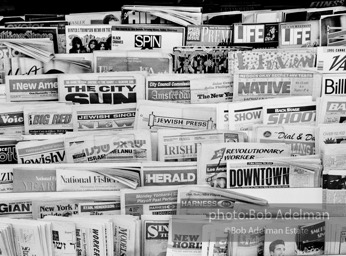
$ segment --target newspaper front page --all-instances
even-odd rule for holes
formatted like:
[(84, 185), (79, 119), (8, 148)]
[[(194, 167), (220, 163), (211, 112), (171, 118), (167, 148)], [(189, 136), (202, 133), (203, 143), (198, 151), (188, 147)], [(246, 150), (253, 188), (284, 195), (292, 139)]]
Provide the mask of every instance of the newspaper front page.
[(64, 143), (64, 138), (57, 138), (59, 139), (45, 140), (41, 141), (19, 142), (16, 147), (17, 156), (18, 160), (18, 164), (42, 164), (61, 163), (65, 163), (66, 161)]
[(302, 125), (299, 124), (295, 125), (260, 125), (255, 127), (253, 136), (255, 142), (264, 143), (284, 143), (290, 146), (291, 150), (291, 156), (308, 155), (312, 155), (316, 154), (315, 143), (316, 131), (316, 127), (311, 125)]
[(73, 134), (65, 138), (66, 161), (69, 163), (81, 163), (104, 162), (122, 162), (150, 161), (152, 160), (151, 141), (150, 132), (147, 130), (130, 130), (128, 131), (124, 131), (113, 133), (98, 133), (86, 135), (82, 135), (74, 136)]
[(44, 75), (36, 75), (32, 76), (24, 75), (16, 75), (6, 76), (6, 90), (7, 102), (17, 102), (56, 101), (58, 100), (58, 75), (54, 74), (46, 74)]
[(275, 125), (286, 124), (290, 125), (305, 124), (309, 124), (314, 125), (316, 122), (316, 102), (312, 101), (300, 102), (295, 102), (293, 98), (291, 98), (292, 102), (290, 103), (282, 103), (278, 98), (277, 102), (270, 105), (265, 105), (263, 108), (263, 124), (270, 125)]
[(197, 145), (201, 143), (210, 142), (228, 142), (232, 143), (237, 142), (247, 142), (247, 135), (243, 132), (241, 132), (226, 130), (194, 131), (178, 130), (162, 130), (158, 130), (158, 160), (165, 162), (176, 162), (193, 161), (197, 161)]
[(319, 73), (311, 71), (302, 71), (298, 69), (294, 69), (290, 70), (285, 70), (279, 71), (275, 70), (271, 71), (237, 71), (234, 75), (234, 84), (233, 82), (234, 92), (233, 101), (245, 101), (272, 98), (277, 98), (295, 96), (319, 96), (319, 90), (318, 86), (321, 82), (321, 76)]
[(126, 214), (135, 216), (146, 215), (176, 215), (177, 211), (177, 202), (178, 186), (171, 186), (167, 187), (156, 187), (153, 191), (153, 187), (140, 187), (135, 190), (129, 189), (120, 189), (121, 197), (121, 213), (122, 215)]
[(198, 184), (203, 185), (207, 184), (213, 187), (226, 188), (226, 177), (227, 161), (240, 160), (255, 160), (259, 158), (270, 157), (277, 157), (290, 156), (291, 152), (290, 146), (283, 143), (203, 143), (198, 146), (198, 155), (197, 160), (199, 173), (198, 174)]
[(80, 132), (87, 131), (85, 132), (96, 131), (115, 130), (119, 131), (129, 129), (133, 129), (134, 125), (136, 109), (136, 103), (129, 103), (127, 104), (123, 104), (111, 105), (107, 104), (93, 105), (77, 105), (73, 106), (73, 130), (77, 132), (82, 131)]
[(316, 154), (318, 154), (323, 155), (325, 146), (327, 144), (339, 144), (346, 143), (346, 129), (345, 124), (340, 123), (342, 124), (319, 124), (317, 128), (316, 129)]
[(73, 132), (73, 115), (72, 106), (62, 103), (56, 103), (54, 104), (43, 104), (45, 105), (38, 104), (28, 105), (24, 106), (24, 126), (25, 134), (37, 135), (48, 134), (64, 134), (67, 132)]
[(146, 101), (141, 101), (137, 103), (137, 108), (135, 124), (135, 129), (147, 129), (153, 131), (163, 128), (174, 128), (196, 130), (208, 130), (215, 129), (216, 123), (216, 109), (214, 106), (210, 106), (198, 105), (200, 106), (183, 104), (173, 103)]
[(146, 99), (153, 101), (165, 101), (181, 103), (190, 103), (194, 104), (211, 103), (217, 103), (221, 102), (232, 101), (233, 95), (233, 76), (222, 74), (170, 74), (166, 75), (149, 75), (146, 82)]
[(142, 165), (141, 180), (142, 178), (141, 187), (156, 186), (165, 186), (188, 185), (193, 185), (197, 184), (197, 162), (176, 162), (173, 167), (172, 164), (168, 162), (143, 162)]
[(318, 105), (318, 110), (317, 123), (320, 124), (340, 123), (344, 123), (346, 120), (346, 97), (340, 96), (324, 96), (319, 99), (319, 101), (317, 101)]
[(23, 106), (15, 104), (0, 104), (0, 134), (3, 135), (19, 135), (24, 134), (24, 119)]
[(135, 103), (140, 99), (144, 99), (145, 93), (145, 82), (146, 72), (108, 72), (110, 73), (94, 74), (96, 73), (88, 74), (61, 74), (58, 79), (59, 89), (59, 102), (70, 102), (82, 104), (112, 104)]

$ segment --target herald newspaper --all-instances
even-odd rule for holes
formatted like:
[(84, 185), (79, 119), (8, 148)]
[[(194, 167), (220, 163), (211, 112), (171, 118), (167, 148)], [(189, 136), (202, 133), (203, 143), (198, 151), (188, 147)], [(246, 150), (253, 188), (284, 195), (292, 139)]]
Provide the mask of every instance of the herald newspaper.
[(311, 71), (301, 71), (297, 69), (288, 71), (284, 70), (280, 71), (275, 70), (271, 71), (259, 71), (255, 72), (251, 71), (237, 71), (234, 75), (234, 84), (233, 82), (234, 92), (233, 101), (243, 101), (273, 98), (296, 96), (313, 96), (313, 94), (318, 94), (314, 91), (318, 90), (318, 86), (321, 82), (321, 76), (319, 73)]
[(203, 143), (199, 145), (197, 163), (198, 161), (198, 184), (203, 185), (207, 184), (213, 187), (226, 188), (226, 177), (227, 161), (240, 160), (255, 160), (259, 158), (270, 157), (277, 157), (290, 156), (291, 152), (290, 146), (282, 143)]
[(172, 164), (168, 162), (143, 162), (142, 166), (141, 179), (142, 177), (141, 186), (143, 187), (152, 186), (165, 186), (186, 185), (190, 185), (197, 184), (197, 164), (194, 160), (194, 162), (176, 162), (173, 167)]
[(247, 135), (243, 132), (224, 130), (197, 131), (175, 130), (165, 130), (161, 129), (163, 130), (158, 130), (158, 157), (159, 161), (170, 162), (193, 161), (197, 161), (197, 145), (201, 143), (208, 142), (245, 142), (247, 139)]

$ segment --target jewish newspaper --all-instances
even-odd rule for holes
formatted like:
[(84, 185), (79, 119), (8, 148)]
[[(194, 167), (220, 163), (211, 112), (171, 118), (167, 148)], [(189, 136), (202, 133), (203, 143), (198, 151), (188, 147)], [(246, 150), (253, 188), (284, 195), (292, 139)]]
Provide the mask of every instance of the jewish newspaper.
[(66, 161), (69, 163), (81, 163), (104, 162), (111, 162), (128, 161), (132, 162), (141, 161), (151, 161), (152, 157), (150, 132), (147, 130), (140, 130), (132, 131), (124, 131), (113, 133), (99, 133), (86, 135), (76, 136), (72, 135), (65, 138)]
[(315, 126), (311, 125), (302, 125), (298, 124), (296, 125), (259, 125), (254, 128), (253, 136), (255, 142), (264, 143), (284, 143), (290, 146), (291, 150), (291, 156), (308, 155), (312, 155), (316, 154), (315, 145)]
[(141, 187), (154, 186), (167, 186), (186, 185), (190, 185), (197, 184), (197, 162), (176, 162), (173, 167), (172, 164), (168, 162), (143, 162), (142, 165), (141, 180), (142, 178)]
[(38, 141), (19, 142), (16, 147), (17, 156), (18, 160), (18, 164), (42, 164), (61, 163), (65, 163), (66, 161), (64, 143), (64, 138), (59, 138), (57, 139)]
[(162, 128), (173, 128), (201, 130), (208, 130), (215, 129), (216, 115), (216, 108), (213, 106), (198, 105), (198, 106), (174, 103), (146, 101), (139, 101), (137, 104), (136, 118), (135, 123), (135, 129), (150, 129), (152, 132)]
[(36, 104), (28, 105), (24, 106), (24, 122), (25, 134), (37, 135), (48, 134), (64, 134), (67, 132), (72, 132), (73, 130), (72, 113), (73, 115), (72, 107), (71, 105), (67, 105), (63, 103), (57, 103), (53, 104)]
[(169, 186), (167, 187), (158, 187), (154, 189), (154, 191), (152, 187), (140, 187), (135, 190), (129, 189), (120, 189), (121, 197), (121, 214), (126, 216), (126, 214), (135, 216), (146, 215), (175, 215), (177, 207), (177, 196), (178, 186)]
[(93, 105), (77, 105), (73, 106), (73, 130), (78, 132), (79, 131), (83, 132), (111, 130), (115, 130), (119, 131), (129, 129), (133, 129), (134, 125), (136, 108), (136, 103), (129, 103), (127, 104), (123, 104), (111, 105), (107, 104)]
[(160, 129), (162, 130), (158, 130), (158, 157), (159, 161), (170, 162), (197, 161), (197, 145), (201, 143), (208, 142), (243, 142), (247, 141), (247, 135), (243, 132), (224, 130), (195, 131), (189, 131), (176, 129), (168, 130)]
[(46, 74), (44, 75), (37, 75), (33, 76), (23, 75), (18, 75), (6, 76), (6, 90), (7, 102), (13, 102), (48, 101), (58, 101), (58, 75), (54, 74)]
[(79, 74), (60, 74), (58, 79), (59, 89), (59, 102), (70, 102), (84, 104), (113, 104), (136, 103), (138, 99), (144, 99), (145, 91), (145, 80), (146, 72), (111, 72), (99, 74), (91, 73)]
[(148, 76), (146, 84), (146, 99), (154, 101), (167, 101), (196, 104), (209, 103), (217, 103), (221, 102), (232, 101), (233, 91), (233, 81), (232, 76), (223, 74), (170, 74), (166, 75), (154, 75)]
[(207, 184), (213, 187), (226, 188), (226, 165), (227, 161), (236, 160), (254, 160), (266, 157), (279, 157), (290, 156), (291, 153), (290, 146), (283, 143), (203, 143), (198, 145), (198, 155), (197, 159), (199, 172), (198, 175), (198, 184), (202, 185)]
[(243, 101), (273, 98), (277, 98), (295, 96), (315, 96), (313, 97), (319, 96), (319, 86), (321, 82), (321, 74), (311, 71), (302, 71), (298, 69), (294, 69), (292, 70), (284, 70), (280, 71), (276, 70), (270, 71), (257, 71), (255, 72), (247, 70), (235, 72), (233, 85), (234, 91), (233, 101)]

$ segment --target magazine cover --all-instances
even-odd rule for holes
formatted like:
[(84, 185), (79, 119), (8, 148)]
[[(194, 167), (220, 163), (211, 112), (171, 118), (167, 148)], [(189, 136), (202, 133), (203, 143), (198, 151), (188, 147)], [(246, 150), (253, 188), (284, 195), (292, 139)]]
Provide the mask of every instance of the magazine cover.
[(277, 48), (279, 41), (279, 27), (278, 23), (265, 23), (261, 24), (259, 23), (255, 23), (251, 24), (251, 23), (246, 24), (242, 23), (233, 24), (233, 45), (238, 46), (250, 46), (256, 48)]
[(319, 20), (309, 20), (311, 21), (291, 22), (285, 22), (279, 23), (279, 48), (289, 48), (310, 47), (316, 47), (320, 45), (320, 37)]
[(345, 96), (346, 94), (346, 79), (345, 75), (338, 73), (326, 73), (328, 74), (323, 74), (322, 81), (322, 85), (321, 92), (320, 96), (322, 97), (326, 95), (329, 96), (334, 96), (332, 95), (341, 96)]
[(229, 73), (239, 70), (277, 70), (297, 68), (304, 69), (315, 69), (316, 65), (316, 48), (297, 48), (293, 49), (256, 49), (251, 51), (247, 51), (229, 52)]
[(59, 20), (45, 21), (41, 20), (43, 21), (36, 21), (16, 22), (7, 22), (5, 23), (5, 27), (10, 27), (14, 28), (23, 27), (23, 28), (30, 27), (57, 27), (58, 35), (58, 53), (65, 53), (66, 51), (66, 44), (65, 27), (68, 23), (68, 22), (64, 20)]
[(322, 72), (325, 73), (345, 73), (346, 69), (345, 60), (346, 62), (346, 47), (334, 46), (325, 46), (321, 47), (317, 47), (317, 70)]
[(82, 26), (72, 25), (66, 25), (65, 29), (66, 41), (66, 53), (85, 53), (92, 52), (95, 50), (111, 50), (111, 37), (112, 33), (111, 29), (112, 25), (101, 24), (103, 25), (86, 25)]
[(54, 53), (59, 53), (58, 42), (58, 28), (56, 27), (33, 27), (27, 28), (23, 27), (17, 28), (3, 27), (1, 28), (0, 29), (0, 39), (40, 39), (47, 39), (47, 38), (53, 43), (54, 49)]
[(324, 15), (320, 17), (320, 46), (345, 46), (346, 44), (344, 35), (345, 33), (346, 20), (346, 16), (345, 12), (340, 14)]
[[(199, 25), (197, 26), (191, 25), (186, 27), (186, 45), (189, 46), (231, 46), (232, 42), (232, 26), (228, 25)], [(180, 45), (175, 45), (178, 46)]]
[(187, 46), (183, 47), (174, 47), (173, 51), (174, 65), (174, 73), (195, 73), (199, 74), (206, 73), (228, 73), (228, 52), (235, 48), (219, 46), (215, 47), (193, 46)]
[(172, 73), (173, 68), (172, 67), (173, 63), (171, 54), (155, 50), (150, 51), (134, 50), (130, 51), (127, 50), (123, 51), (98, 51), (94, 52), (94, 73), (101, 73), (125, 71), (143, 71), (149, 73), (149, 74)]
[(70, 13), (66, 15), (65, 14), (65, 19), (68, 23), (70, 25), (80, 25), (101, 24), (108, 24), (113, 25), (120, 24), (121, 16), (121, 11), (110, 11), (106, 12), (97, 12), (75, 13)]
[(183, 46), (185, 42), (185, 28), (181, 27), (171, 26), (147, 25), (137, 26), (139, 25), (112, 25), (112, 50), (159, 50), (171, 53), (173, 52), (173, 47)]

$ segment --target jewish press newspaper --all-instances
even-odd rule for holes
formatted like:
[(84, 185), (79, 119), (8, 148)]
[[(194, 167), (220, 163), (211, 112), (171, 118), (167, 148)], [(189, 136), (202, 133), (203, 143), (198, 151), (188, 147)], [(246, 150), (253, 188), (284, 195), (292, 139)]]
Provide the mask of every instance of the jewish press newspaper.
[(171, 103), (147, 101), (139, 101), (137, 104), (136, 118), (135, 123), (135, 129), (147, 129), (153, 131), (163, 128), (169, 128), (206, 130), (215, 129), (216, 123), (216, 108), (213, 106), (208, 106), (201, 105), (197, 106), (175, 103)]

